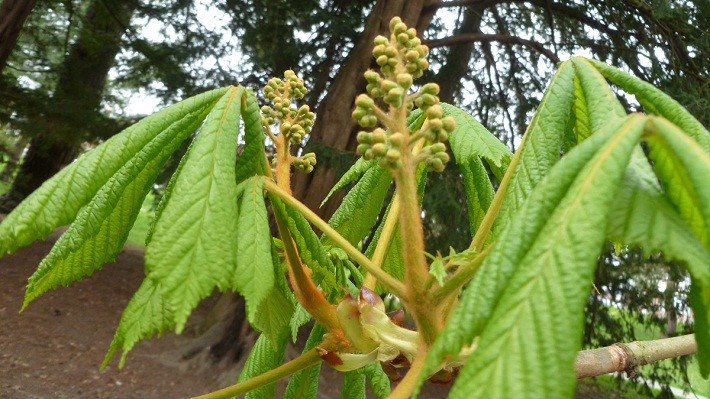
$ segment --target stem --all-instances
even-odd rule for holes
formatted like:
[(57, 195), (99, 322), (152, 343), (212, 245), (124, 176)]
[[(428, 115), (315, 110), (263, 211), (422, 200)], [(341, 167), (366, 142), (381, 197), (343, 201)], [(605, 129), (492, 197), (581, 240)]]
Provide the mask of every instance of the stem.
[[(387, 215), (376, 247), (372, 257), (372, 262), (375, 267), (381, 267), (388, 249), (397, 224), (397, 221), (400, 210), (400, 199), (398, 193), (395, 193), (391, 206)], [(377, 277), (373, 274), (368, 272), (363, 285), (368, 288), (374, 291), (377, 281)]]
[(310, 271), (301, 261), (297, 248), (285, 221), (285, 216), (281, 207), (277, 204), (275, 207), (275, 217), (278, 229), (281, 235), (289, 273), (289, 279), (300, 304), (313, 316), (315, 320), (325, 327), (328, 331), (333, 332), (340, 329), (340, 324), (337, 317), (335, 306), (330, 303), (314, 283), (310, 276)]
[(510, 163), (495, 195), (481, 223), (472, 240), (470, 247), (479, 252), (483, 247), (493, 225), (498, 215), (503, 202), (503, 199), (515, 169), (520, 160), (523, 148), (525, 147), (528, 135), (527, 131)]
[(583, 378), (597, 376), (619, 371), (627, 371), (636, 367), (662, 360), (696, 353), (698, 348), (694, 334), (690, 334), (677, 337), (648, 341), (636, 341), (629, 343), (617, 343), (607, 347), (589, 350), (580, 351), (577, 356), (575, 369), (577, 378)]
[(313, 348), (300, 356), (276, 368), (237, 384), (209, 393), (191, 398), (194, 399), (223, 399), (232, 397), (275, 382), (296, 372), (316, 364), (321, 361), (320, 355), (317, 348)]
[(419, 375), (422, 371), (427, 357), (427, 351), (425, 345), (420, 345), (420, 350), (406, 375), (388, 397), (388, 399), (405, 399), (410, 398), (419, 379)]
[(311, 223), (333, 241), (337, 246), (343, 250), (354, 260), (368, 272), (373, 274), (385, 288), (401, 298), (405, 295), (406, 291), (404, 285), (398, 280), (387, 273), (379, 267), (374, 265), (371, 261), (348, 241), (344, 238), (326, 222), (313, 212), (309, 208), (269, 180), (265, 180), (264, 186), (267, 191), (281, 199), (285, 204), (290, 206), (295, 209), (300, 213)]

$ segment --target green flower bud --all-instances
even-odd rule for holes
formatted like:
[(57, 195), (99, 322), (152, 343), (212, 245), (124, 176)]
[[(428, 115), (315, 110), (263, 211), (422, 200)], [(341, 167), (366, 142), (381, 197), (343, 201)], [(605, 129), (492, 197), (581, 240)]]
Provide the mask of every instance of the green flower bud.
[(429, 64), (429, 62), (424, 58), (420, 58), (418, 61), (418, 67), (423, 70), (425, 70), (428, 68)]
[(373, 41), (375, 45), (384, 45), (388, 43), (389, 42), (387, 38), (385, 36), (379, 35), (378, 35)]
[(443, 110), (441, 106), (439, 105), (435, 105), (427, 109), (426, 114), (428, 119), (432, 120), (433, 119), (438, 119), (443, 117)]
[(375, 156), (373, 150), (370, 148), (369, 147), (362, 155), (365, 160), (370, 160), (374, 159)]
[(412, 75), (407, 73), (401, 73), (396, 76), (397, 83), (402, 87), (402, 88), (407, 89), (412, 85), (413, 81)]
[(358, 107), (352, 112), (352, 117), (357, 121), (359, 121), (368, 114), (368, 111), (362, 108)]
[(416, 47), (417, 52), (420, 54), (420, 57), (425, 57), (429, 54), (429, 50), (428, 46), (424, 45), (420, 45)]
[(437, 158), (428, 158), (426, 162), (427, 169), (430, 171), (442, 172), (445, 168), (445, 166), (441, 159)]
[[(397, 65), (398, 61), (397, 59), (393, 57), (388, 59), (388, 63), (387, 65), (393, 68)], [(393, 70), (391, 70), (387, 72), (390, 73), (392, 73)]]
[(454, 118), (450, 116), (446, 117), (442, 119), (443, 129), (450, 133), (454, 131), (456, 126), (456, 124)]
[(285, 133), (289, 132), (291, 125), (289, 122), (282, 122), (280, 126), (280, 130), (282, 134)]
[(402, 23), (402, 21), (400, 17), (393, 17), (390, 22), (389, 25), (389, 29), (390, 31), (394, 31), (396, 25), (400, 23)]
[(394, 35), (398, 35), (401, 33), (406, 32), (407, 28), (407, 26), (402, 22), (400, 22), (395, 24), (393, 30), (392, 28), (392, 32)]
[(376, 87), (369, 91), (369, 92), (372, 97), (376, 98), (384, 96), (383, 95), (383, 91)]
[(370, 109), (374, 107), (374, 100), (366, 94), (359, 94), (355, 100), (355, 104), (359, 107), (366, 109)]
[(410, 48), (417, 48), (420, 44), (421, 46), (421, 41), (418, 37), (414, 37), (409, 40), (408, 44)]
[(437, 133), (436, 140), (442, 142), (447, 141), (449, 136), (446, 130), (442, 130)]
[(389, 46), (385, 49), (384, 54), (386, 55), (390, 58), (392, 58), (396, 57), (398, 52), (396, 48), (391, 46)]
[(435, 154), (434, 155), (435, 158), (439, 159), (445, 164), (449, 162), (450, 158), (450, 157), (447, 152), (443, 151)]
[(431, 145), (429, 148), (429, 149), (433, 155), (434, 154), (441, 152), (445, 152), (446, 150), (446, 145), (443, 143), (439, 142)]
[(373, 127), (377, 125), (377, 118), (373, 115), (367, 115), (362, 118), (361, 118), (359, 122), (362, 127)]
[(376, 58), (376, 63), (381, 66), (387, 65), (389, 60), (389, 58), (385, 55), (381, 55)]
[(393, 149), (388, 149), (386, 155), (385, 155), (387, 160), (391, 162), (393, 162), (399, 160), (401, 156), (401, 152), (399, 150)]
[(359, 131), (357, 135), (357, 139), (358, 143), (364, 144), (368, 144), (372, 143), (372, 137), (371, 133), (364, 131)]
[(401, 133), (397, 132), (390, 135), (390, 142), (393, 147), (398, 148), (402, 147), (404, 144), (404, 135)]
[(408, 34), (406, 32), (402, 32), (402, 33), (397, 34), (396, 38), (398, 43), (402, 45), (406, 45), (408, 42), (410, 38)]
[(296, 76), (294, 72), (294, 71), (289, 69), (284, 72), (284, 77), (288, 79), (293, 78)]
[(370, 146), (367, 144), (361, 144), (357, 146), (357, 150), (356, 150), (359, 155), (364, 155), (366, 151), (370, 149)]
[(386, 55), (385, 50), (386, 52), (387, 46), (383, 44), (382, 44), (374, 47), (372, 53), (375, 58), (377, 58), (383, 55)]
[(404, 57), (407, 61), (412, 62), (416, 62), (420, 57), (420, 53), (414, 50), (410, 50), (406, 52)]
[(376, 84), (380, 78), (380, 74), (372, 70), (367, 70), (364, 74), (365, 79), (371, 84)]
[(437, 132), (441, 130), (443, 125), (441, 119), (429, 119), (429, 128), (434, 131)]
[(395, 82), (391, 80), (385, 79), (383, 79), (380, 83), (380, 89), (385, 92), (388, 92), (398, 87), (399, 85)]
[(381, 128), (376, 128), (370, 135), (371, 139), (373, 143), (385, 143), (386, 139), (386, 135), (385, 131)]
[(409, 37), (409, 38), (413, 38), (417, 36), (417, 32), (415, 28), (408, 28), (406, 32)]
[(372, 146), (372, 148), (373, 154), (378, 157), (384, 156), (387, 153), (388, 149), (385, 143), (377, 143)]
[(438, 84), (434, 83), (427, 83), (421, 88), (420, 92), (424, 94), (437, 95), (439, 94), (439, 89), (440, 91)]
[(415, 74), (419, 71), (418, 67), (416, 63), (407, 63), (405, 67), (406, 71), (409, 73), (414, 75)]

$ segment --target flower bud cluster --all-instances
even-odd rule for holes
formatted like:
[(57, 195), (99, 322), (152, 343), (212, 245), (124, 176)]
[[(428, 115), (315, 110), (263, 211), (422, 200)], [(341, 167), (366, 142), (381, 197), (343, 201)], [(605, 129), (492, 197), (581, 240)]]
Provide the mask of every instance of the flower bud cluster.
[(437, 103), (426, 107), (426, 122), (422, 128), (421, 134), (430, 144), (423, 148), (421, 154), (424, 158), (428, 171), (442, 172), (450, 158), (446, 150), (446, 146), (444, 143), (448, 138), (449, 134), (455, 129), (455, 120), (450, 116), (443, 117), (444, 112), (442, 108), (438, 103), (438, 98), (433, 96)]
[(289, 70), (284, 73), (284, 79), (274, 78), (269, 80), (263, 91), (265, 97), (273, 103), (273, 107), (265, 106), (261, 107), (262, 117), (262, 124), (266, 126), (271, 126), (277, 118), (281, 123), (279, 129), (279, 133), (287, 137), (290, 142), (295, 144), (301, 143), (306, 134), (310, 133), (312, 127), (314, 122), (314, 114), (307, 105), (302, 105), (299, 109), (292, 105), (292, 99), (302, 99), (307, 91), (304, 85), (303, 79), (299, 78), (293, 71)]
[(293, 158), (293, 164), (295, 168), (304, 171), (308, 173), (312, 172), (317, 162), (315, 153), (307, 153), (299, 157)]
[(428, 68), (429, 64), (426, 58), (429, 52), (428, 46), (422, 44), (414, 28), (408, 28), (399, 17), (395, 17), (390, 21), (389, 28), (391, 34), (388, 40), (385, 36), (377, 36), (374, 41), (375, 46), (373, 50), (373, 56), (384, 74), (388, 76), (394, 76), (396, 71), (396, 66), (402, 61), (405, 71), (414, 78), (422, 77), (423, 71)]
[(372, 132), (360, 131), (357, 136), (358, 143), (357, 152), (363, 156), (365, 160), (378, 159), (381, 166), (395, 169), (402, 166), (401, 156), (403, 151), (408, 151), (408, 147), (403, 133), (397, 132), (388, 135), (382, 128), (377, 128)]

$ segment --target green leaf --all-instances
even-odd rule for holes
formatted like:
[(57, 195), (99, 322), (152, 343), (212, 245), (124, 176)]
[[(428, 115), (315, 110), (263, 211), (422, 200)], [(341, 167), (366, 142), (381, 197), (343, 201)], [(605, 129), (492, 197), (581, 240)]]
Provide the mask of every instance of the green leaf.
[(136, 343), (143, 339), (151, 337), (173, 328), (174, 324), (174, 315), (162, 296), (161, 291), (157, 283), (149, 278), (146, 278), (123, 311), (120, 321), (112, 342), (100, 368), (105, 368), (119, 348), (122, 352), (118, 368), (122, 368), (129, 351), (133, 348)]
[[(666, 196), (706, 250), (710, 250), (709, 238), (710, 234), (710, 187), (707, 183), (710, 175), (710, 156), (698, 142), (687, 135), (676, 126), (662, 118), (655, 117), (650, 120), (648, 130), (654, 133), (648, 137), (649, 155), (653, 162), (654, 168), (666, 190)], [(698, 357), (701, 373), (707, 377), (710, 373), (710, 271), (707, 263), (688, 264), (693, 281), (690, 300), (695, 316), (696, 339), (698, 343)]]
[(512, 221), (515, 215), (535, 187), (559, 159), (565, 135), (565, 129), (569, 128), (569, 122), (572, 117), (572, 109), (574, 98), (574, 69), (570, 61), (561, 64), (558, 70), (552, 79), (518, 149), (520, 153), (518, 162), (513, 168), (510, 182), (505, 193), (499, 214), (494, 225), (494, 232), (497, 237), (505, 226)]
[(629, 93), (634, 94), (646, 112), (662, 116), (677, 126), (689, 135), (701, 145), (705, 152), (710, 153), (710, 133), (705, 129), (701, 123), (676, 101), (651, 84), (644, 81), (617, 68), (595, 60), (586, 60), (591, 64), (605, 77), (610, 81)]
[(78, 213), (114, 175), (130, 161), (147, 163), (149, 159), (138, 160), (134, 158), (138, 152), (159, 137), (185, 138), (199, 126), (204, 116), (227, 89), (217, 89), (188, 99), (167, 108), (144, 119), (111, 138), (91, 151), (87, 152), (46, 182), (13, 210), (0, 225), (0, 256), (48, 236), (55, 228), (66, 224), (74, 220)]
[(358, 370), (352, 370), (354, 371), (345, 372), (343, 375), (343, 383), (341, 391), (341, 399), (365, 399), (365, 376)]
[(380, 399), (383, 399), (389, 396), (391, 392), (390, 380), (379, 362), (375, 362), (367, 365), (360, 370), (366, 375), (370, 387), (375, 396)]
[(294, 307), (291, 301), (278, 287), (274, 286), (258, 306), (254, 319), (250, 322), (254, 328), (266, 335), (272, 344), (276, 345), (283, 330), (288, 327), (294, 312)]
[(242, 111), (242, 116), (245, 128), (243, 137), (244, 143), (236, 165), (236, 174), (235, 179), (238, 184), (247, 178), (254, 175), (264, 175), (268, 167), (265, 156), (264, 137), (258, 100), (254, 94), (250, 89), (246, 89), (243, 99), (244, 103)]
[(244, 91), (242, 87), (232, 87), (217, 103), (191, 145), (181, 168), (172, 178), (173, 189), (155, 226), (153, 235), (146, 249), (145, 258), (148, 277), (161, 282), (161, 288), (175, 315), (176, 331), (181, 332), (189, 314), (199, 301), (209, 295), (216, 287), (224, 291), (232, 284), (236, 267), (237, 229), (237, 187), (235, 179), (236, 146), (239, 123), (240, 106)]
[(326, 292), (326, 296), (336, 293), (342, 292), (342, 288), (336, 283), (335, 268), (323, 245), (306, 219), (296, 210), (286, 205), (276, 197), (270, 195), (270, 199), (276, 213), (287, 222), (289, 230), (293, 238), (303, 263), (313, 271), (313, 281), (322, 289)]
[(476, 232), (487, 210), (491, 203), (495, 193), (487, 171), (481, 159), (486, 160), (497, 178), (501, 179), (510, 161), (512, 154), (508, 148), (494, 136), (482, 125), (467, 113), (449, 104), (441, 103), (446, 115), (453, 117), (456, 122), (456, 128), (449, 136), (449, 143), (455, 159), (462, 172), (466, 193), (470, 232)]
[[(284, 359), (285, 350), (288, 339), (288, 334), (282, 334), (278, 342), (278, 346), (275, 348), (266, 336), (261, 334), (251, 350), (238, 379), (238, 382), (242, 382), (271, 370), (281, 365)], [(245, 399), (269, 399), (274, 398), (276, 390), (276, 384), (272, 383), (248, 392), (245, 396)]]
[(237, 265), (232, 286), (245, 297), (249, 322), (255, 321), (257, 309), (261, 308), (260, 304), (275, 287), (274, 267), (271, 254), (271, 237), (267, 212), (264, 199), (263, 178), (251, 178), (245, 181), (245, 189), (240, 202), (239, 213), (237, 220), (236, 232), (237, 248), (236, 257)]
[[(289, 381), (284, 394), (284, 399), (316, 399), (318, 391), (319, 376), (322, 363), (320, 362), (309, 367), (294, 373)], [(327, 331), (319, 324), (315, 324), (310, 334), (303, 351), (305, 353), (310, 350), (323, 341), (323, 336)]]
[(425, 369), (432, 372), (445, 355), (455, 355), (476, 336), (480, 336), (478, 348), (462, 369), (450, 397), (570, 397), (574, 386), (573, 360), (581, 343), (582, 313), (596, 259), (602, 247), (608, 211), (629, 158), (643, 131), (643, 118), (635, 115), (611, 123), (575, 148), (556, 165), (534, 190), (514, 221), (505, 228), (492, 251), (473, 280), (465, 290), (458, 306), (434, 345)]
[(363, 158), (358, 158), (354, 165), (349, 169), (346, 172), (333, 187), (322, 202), (320, 206), (322, 207), (332, 195), (336, 191), (345, 187), (352, 182), (357, 180), (369, 170), (377, 164), (377, 161), (373, 159), (368, 161)]
[[(345, 238), (355, 246), (369, 232), (377, 220), (392, 181), (391, 173), (379, 165), (375, 165), (367, 170), (359, 181), (348, 193), (329, 221), (329, 224)], [(326, 237), (323, 244), (333, 244)]]

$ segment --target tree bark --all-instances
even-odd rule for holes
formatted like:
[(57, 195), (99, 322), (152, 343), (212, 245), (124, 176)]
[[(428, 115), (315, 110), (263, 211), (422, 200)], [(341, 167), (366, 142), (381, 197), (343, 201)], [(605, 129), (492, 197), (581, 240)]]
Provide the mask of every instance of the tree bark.
[[(338, 73), (317, 110), (318, 116), (304, 151), (308, 152), (320, 148), (326, 148), (337, 154), (354, 151), (356, 144), (357, 125), (351, 116), (356, 95), (365, 91), (365, 82), (363, 74), (372, 64), (373, 60), (371, 52), (374, 38), (380, 34), (387, 34), (390, 19), (399, 15), (408, 26), (415, 27), (420, 32), (428, 26), (434, 13), (424, 12), (425, 7), (434, 2), (430, 0), (378, 0), (371, 11), (363, 32)], [(334, 212), (343, 196), (335, 197), (319, 209), (320, 204), (338, 178), (337, 160), (331, 159), (326, 162), (320, 162), (311, 174), (296, 173), (293, 178), (293, 192), (296, 197), (326, 220)]]
[(9, 57), (16, 44), (17, 39), (28, 16), (36, 4), (37, 0), (4, 0), (0, 6), (0, 73), (2, 73)]
[(100, 106), (108, 74), (121, 47), (121, 38), (137, 5), (137, 1), (106, 2), (99, 0), (93, 0), (84, 19), (84, 24), (62, 67), (56, 89), (53, 96), (53, 108), (37, 120), (36, 129), (31, 132), (22, 132), (31, 137), (27, 154), (9, 191), (0, 198), (0, 212), (7, 213), (45, 181), (74, 159), (79, 152), (81, 143), (89, 138), (98, 134), (106, 135), (106, 132), (91, 131), (101, 122)]

